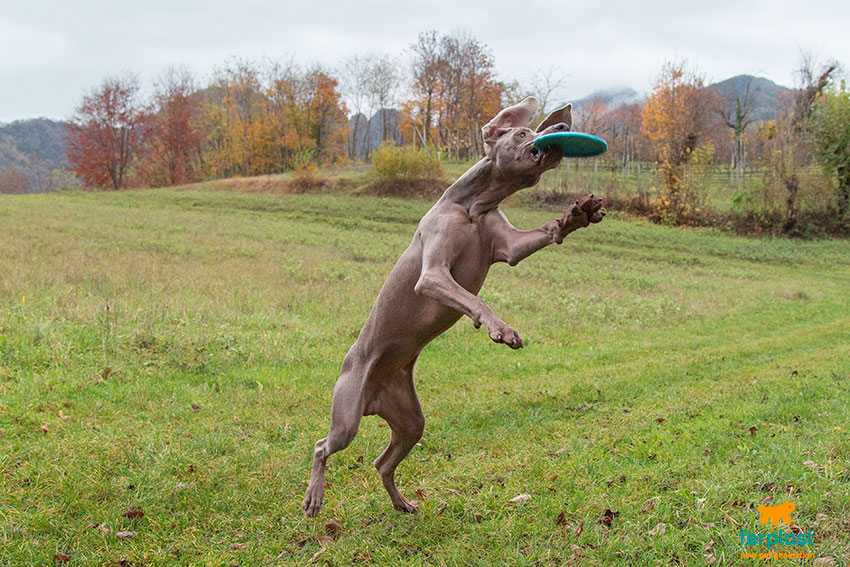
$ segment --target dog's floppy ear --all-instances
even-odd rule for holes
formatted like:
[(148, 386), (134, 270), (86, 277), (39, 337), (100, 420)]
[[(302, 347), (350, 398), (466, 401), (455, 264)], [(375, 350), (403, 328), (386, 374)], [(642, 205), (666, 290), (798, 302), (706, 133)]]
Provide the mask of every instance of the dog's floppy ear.
[(527, 126), (530, 121), (539, 108), (539, 101), (534, 97), (529, 97), (514, 105), (501, 110), (495, 117), (482, 128), (482, 132), (484, 143), (485, 155), (489, 155), (491, 147), (499, 138), (511, 128), (518, 127)]
[(565, 123), (571, 131), (572, 127), (572, 123), (571, 110), (572, 106), (569, 102), (568, 104), (551, 112), (540, 124), (535, 131), (540, 132), (552, 125), (560, 123)]

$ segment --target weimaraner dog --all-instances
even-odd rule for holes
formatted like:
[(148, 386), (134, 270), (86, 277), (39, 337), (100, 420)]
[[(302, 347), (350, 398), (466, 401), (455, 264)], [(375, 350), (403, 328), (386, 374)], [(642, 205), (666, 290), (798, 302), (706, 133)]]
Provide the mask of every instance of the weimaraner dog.
[(523, 347), (521, 336), (477, 296), (493, 263), (506, 262), (511, 266), (552, 243), (560, 243), (567, 234), (603, 219), (602, 200), (591, 195), (576, 201), (562, 217), (525, 232), (514, 228), (498, 208), (503, 200), (523, 188), (535, 185), (543, 172), (557, 166), (564, 155), (558, 147), (539, 152), (532, 144), (537, 136), (571, 129), (571, 104), (552, 112), (534, 131), (527, 127), (540, 104), (531, 96), (517, 104), (504, 109), (482, 129), (485, 157), (454, 182), (421, 220), (412, 241), (390, 273), (359, 336), (343, 360), (333, 394), (329, 435), (316, 443), (303, 508), (307, 516), (316, 517), (323, 502), (325, 466), (329, 456), (347, 447), (356, 435), (362, 415), (380, 415), (392, 430), (388, 448), (373, 462), (396, 510), (415, 513), (416, 505), (402, 496), (393, 480), (396, 468), (423, 435), (424, 418), (414, 385), (413, 370), (419, 354), (426, 345), (466, 315), (477, 329), (484, 324), (492, 340), (515, 349)]

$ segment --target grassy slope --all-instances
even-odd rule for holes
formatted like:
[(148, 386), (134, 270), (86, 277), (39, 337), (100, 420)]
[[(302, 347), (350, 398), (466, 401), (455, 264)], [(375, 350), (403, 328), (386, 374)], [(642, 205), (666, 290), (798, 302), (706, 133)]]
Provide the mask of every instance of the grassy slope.
[[(495, 266), (481, 296), (528, 341), (526, 349), (514, 353), (463, 321), (427, 348), (419, 362), (417, 384), (428, 424), (424, 439), (399, 469), (400, 489), (423, 503), (416, 517), (395, 513), (369, 463), (380, 453), (390, 433), (378, 418), (366, 418), (352, 447), (331, 459), (325, 508), (317, 522), (299, 512), (313, 443), (327, 429), (330, 395), (342, 356), (352, 343), (389, 268), (406, 245), (427, 202), (306, 195), (271, 196), (159, 190), (115, 194), (0, 197), (0, 565), (51, 564), (54, 554), (68, 553), (72, 565), (113, 565), (125, 557), (134, 565), (304, 564), (314, 556), (334, 564), (550, 565), (568, 561), (589, 565), (702, 565), (710, 554), (721, 564), (753, 564), (740, 558), (739, 529), (768, 533), (749, 504), (796, 502), (795, 523), (815, 532), (815, 545), (805, 550), (843, 562), (850, 556), (850, 390), (848, 293), (850, 250), (846, 242), (751, 241), (708, 231), (676, 230), (611, 218), (513, 267)], [(514, 224), (528, 228), (548, 219), (551, 212), (507, 210)], [(325, 535), (324, 523), (334, 518), (343, 528), (334, 538)], [(141, 519), (121, 517), (131, 506), (145, 510)], [(599, 521), (607, 508), (617, 512), (609, 528)], [(520, 492), (533, 495), (525, 504), (507, 504)], [(116, 531), (137, 530), (138, 536), (119, 541)]]

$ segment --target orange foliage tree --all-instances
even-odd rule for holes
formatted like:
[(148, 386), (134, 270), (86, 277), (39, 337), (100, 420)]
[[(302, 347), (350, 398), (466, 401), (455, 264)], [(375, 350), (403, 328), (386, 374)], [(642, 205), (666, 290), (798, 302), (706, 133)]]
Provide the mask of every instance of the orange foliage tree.
[(665, 62), (641, 114), (642, 131), (652, 144), (659, 173), (664, 185), (659, 204), (662, 217), (675, 222), (681, 222), (696, 212), (696, 205), (700, 198), (696, 187), (685, 180), (686, 166), (692, 159), (706, 130), (714, 103), (711, 92), (704, 87), (703, 80), (688, 70), (685, 62)]
[(106, 78), (98, 89), (84, 96), (69, 124), (66, 146), (66, 153), (72, 170), (83, 179), (85, 187), (100, 187), (118, 190), (126, 186), (131, 166), (141, 150), (148, 117), (148, 113), (140, 100), (139, 83), (135, 76)]

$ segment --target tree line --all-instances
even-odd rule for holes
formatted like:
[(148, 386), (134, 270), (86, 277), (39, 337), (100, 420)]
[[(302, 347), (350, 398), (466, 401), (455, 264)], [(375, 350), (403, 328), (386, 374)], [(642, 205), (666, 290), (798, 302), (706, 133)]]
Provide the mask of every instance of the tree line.
[[(66, 151), (73, 170), (86, 186), (116, 189), (138, 185), (174, 185), (209, 179), (278, 173), (314, 164), (325, 165), (364, 160), (383, 140), (432, 150), (443, 159), (476, 159), (482, 154), (480, 128), (504, 106), (532, 94), (541, 99), (541, 114), (560, 104), (566, 76), (562, 69), (539, 70), (524, 82), (498, 80), (493, 55), (485, 44), (462, 32), (443, 35), (430, 31), (421, 33), (402, 58), (381, 54), (356, 54), (345, 59), (337, 69), (300, 65), (293, 61), (228, 61), (202, 86), (187, 69), (168, 69), (153, 83), (152, 96), (143, 99), (139, 80), (135, 76), (111, 77), (83, 97), (71, 121)], [(798, 67), (798, 87), (787, 92), (774, 119), (756, 120), (754, 92), (747, 88), (725, 97), (688, 68), (687, 62), (666, 62), (659, 71), (651, 93), (643, 101), (612, 106), (602, 96), (588, 99), (574, 111), (574, 129), (605, 136), (610, 148), (601, 166), (628, 176), (649, 168), (654, 172), (654, 205), (663, 221), (685, 223), (699, 214), (707, 199), (702, 180), (706, 166), (724, 164), (738, 204), (753, 209), (765, 184), (783, 188), (783, 206), (771, 205), (770, 215), (783, 215), (782, 225), (790, 232), (796, 227), (799, 198), (811, 180), (814, 166), (831, 173), (827, 184), (833, 186), (832, 206), (840, 217), (848, 216), (850, 186), (848, 96), (837, 62), (820, 66), (805, 57)], [(758, 169), (762, 178), (756, 184), (745, 182), (746, 172)]]

